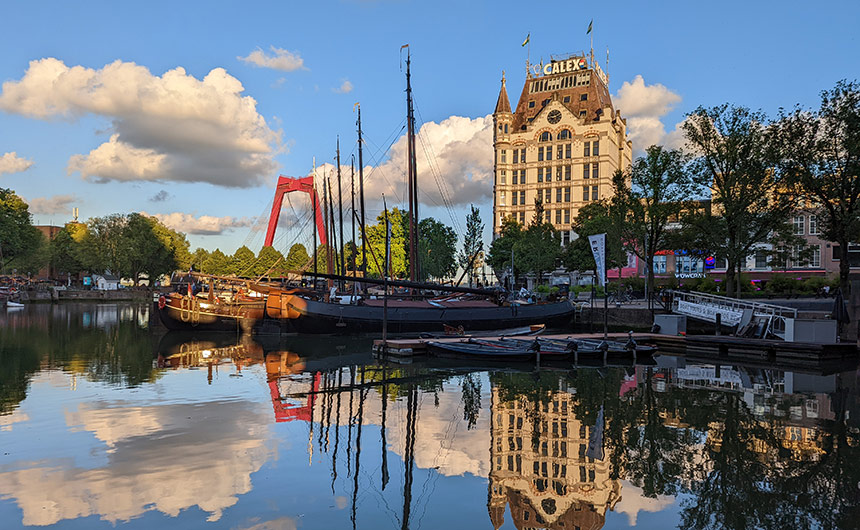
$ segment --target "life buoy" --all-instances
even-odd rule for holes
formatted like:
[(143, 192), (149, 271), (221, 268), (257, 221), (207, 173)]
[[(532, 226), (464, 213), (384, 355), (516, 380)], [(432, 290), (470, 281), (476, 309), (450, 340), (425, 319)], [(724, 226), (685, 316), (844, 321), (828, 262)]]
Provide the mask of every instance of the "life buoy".
[(166, 305), (166, 300), (165, 296), (161, 295), (158, 300), (158, 305), (159, 309), (164, 309)]

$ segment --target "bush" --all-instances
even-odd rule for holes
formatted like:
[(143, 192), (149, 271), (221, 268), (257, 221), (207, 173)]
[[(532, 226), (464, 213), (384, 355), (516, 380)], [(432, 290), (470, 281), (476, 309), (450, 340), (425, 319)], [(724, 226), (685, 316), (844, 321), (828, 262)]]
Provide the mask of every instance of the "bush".
[(773, 276), (767, 283), (765, 287), (765, 292), (772, 294), (785, 294), (798, 293), (800, 290), (801, 282), (784, 274), (779, 274)]

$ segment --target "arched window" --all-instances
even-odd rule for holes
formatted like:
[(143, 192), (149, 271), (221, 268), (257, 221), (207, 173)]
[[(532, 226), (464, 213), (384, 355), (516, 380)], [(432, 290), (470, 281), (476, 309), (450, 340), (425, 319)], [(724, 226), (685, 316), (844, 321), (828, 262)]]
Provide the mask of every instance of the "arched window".
[(552, 135), (548, 132), (544, 131), (540, 136), (540, 141), (543, 142), (547, 142), (552, 140)]
[(571, 138), (571, 133), (569, 130), (565, 129), (561, 131), (560, 131), (557, 138), (559, 140), (566, 140)]

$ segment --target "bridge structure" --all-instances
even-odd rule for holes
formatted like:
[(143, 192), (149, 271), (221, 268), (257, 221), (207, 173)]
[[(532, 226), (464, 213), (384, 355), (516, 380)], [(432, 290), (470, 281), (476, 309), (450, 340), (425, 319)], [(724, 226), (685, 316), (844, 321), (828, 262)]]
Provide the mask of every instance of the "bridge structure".
[(671, 295), (670, 310), (674, 313), (685, 315), (691, 318), (712, 323), (716, 323), (719, 314), (721, 324), (729, 326), (736, 326), (739, 331), (751, 324), (758, 329), (755, 334), (763, 338), (770, 334), (778, 338), (785, 339), (786, 319), (793, 319), (797, 318), (798, 309), (753, 301), (697, 292), (670, 291)]

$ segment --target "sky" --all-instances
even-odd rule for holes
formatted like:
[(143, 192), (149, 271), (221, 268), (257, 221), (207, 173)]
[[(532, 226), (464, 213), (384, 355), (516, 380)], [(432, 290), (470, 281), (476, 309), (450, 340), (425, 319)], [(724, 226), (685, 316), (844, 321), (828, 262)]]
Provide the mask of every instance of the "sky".
[[(592, 19), (595, 56), (609, 75), (614, 104), (627, 119), (635, 154), (653, 143), (681, 146), (677, 125), (694, 108), (730, 102), (775, 114), (780, 107), (817, 106), (820, 94), (841, 79), (860, 79), (860, 46), (854, 26), (860, 18), (860, 4), (853, 2), (678, 2), (544, 3), (353, 0), (327, 2), (12, 2), (4, 4), (0, 50), (0, 187), (13, 189), (28, 202), (36, 224), (62, 225), (78, 207), (81, 220), (115, 213), (144, 212), (187, 234), (192, 246), (231, 252), (244, 243), (256, 252), (261, 247), (278, 176), (310, 176), (316, 162), (318, 183), (330, 176), (337, 200), (335, 149), (340, 138), (343, 203), (349, 204), (351, 155), (357, 154), (355, 103), (361, 103), (367, 210), (371, 219), (381, 212), (383, 192), (389, 207), (405, 205), (405, 43), (410, 45), (417, 124), (420, 214), (453, 226), (461, 237), (469, 204), (480, 208), (488, 244), (492, 222), (492, 114), (504, 70), (512, 106), (524, 83), (527, 48), (520, 46), (530, 34), (530, 61), (589, 50), (588, 24)], [(310, 211), (308, 197), (290, 196), (284, 203), (274, 247), (284, 252), (295, 242), (310, 243)]]

